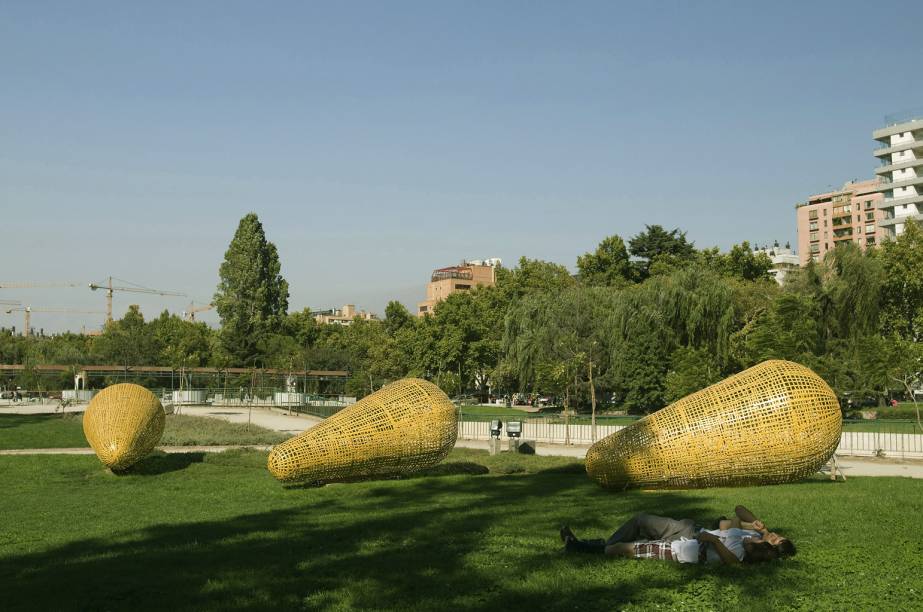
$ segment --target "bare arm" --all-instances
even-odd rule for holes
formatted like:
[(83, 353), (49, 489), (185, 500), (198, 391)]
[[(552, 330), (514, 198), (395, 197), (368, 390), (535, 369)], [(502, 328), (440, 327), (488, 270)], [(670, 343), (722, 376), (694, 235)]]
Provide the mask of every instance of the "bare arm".
[(740, 563), (740, 560), (732, 553), (728, 550), (717, 536), (703, 531), (698, 534), (697, 539), (701, 542), (708, 542), (715, 550), (719, 556), (723, 564), (730, 565), (736, 565)]

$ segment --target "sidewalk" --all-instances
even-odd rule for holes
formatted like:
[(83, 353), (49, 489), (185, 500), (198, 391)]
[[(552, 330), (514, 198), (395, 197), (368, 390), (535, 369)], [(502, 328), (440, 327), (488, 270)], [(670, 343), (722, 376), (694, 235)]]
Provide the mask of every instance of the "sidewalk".
[(248, 408), (213, 406), (178, 406), (173, 409), (175, 414), (216, 418), (235, 423), (247, 423), (249, 418), (252, 424), (271, 430), (292, 434), (297, 434), (311, 428), (324, 420), (319, 417), (294, 413), (289, 414), (283, 409), (259, 407), (254, 407), (250, 412)]
[[(174, 406), (173, 411), (177, 414), (215, 418), (235, 423), (247, 423), (249, 418), (252, 424), (271, 430), (293, 434), (300, 433), (323, 421), (320, 417), (294, 413), (290, 415), (284, 409), (261, 407), (253, 407), (252, 411), (248, 407), (198, 406)], [(20, 414), (24, 415), (61, 413), (58, 403), (24, 404), (0, 405), (0, 414)], [(88, 404), (77, 404), (64, 409), (68, 413), (83, 413), (86, 409)]]

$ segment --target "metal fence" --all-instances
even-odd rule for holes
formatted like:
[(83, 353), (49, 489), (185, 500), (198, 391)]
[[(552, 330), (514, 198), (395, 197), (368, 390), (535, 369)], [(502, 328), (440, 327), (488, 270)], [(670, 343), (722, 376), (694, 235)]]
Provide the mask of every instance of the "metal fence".
[[(844, 420), (844, 428), (836, 454), (854, 456), (877, 456), (910, 459), (923, 458), (923, 430), (913, 421), (853, 420)], [(523, 424), (522, 438), (544, 443), (585, 445), (601, 439), (625, 427), (625, 425), (605, 424), (607, 419), (599, 419), (594, 437), (592, 426), (582, 423), (566, 425), (555, 420), (537, 419), (520, 419), (494, 416), (505, 422), (511, 420), (521, 420)], [(486, 440), (490, 438), (490, 418), (484, 420), (484, 415), (476, 415), (477, 420), (460, 420), (459, 425), (458, 439), (475, 440)]]

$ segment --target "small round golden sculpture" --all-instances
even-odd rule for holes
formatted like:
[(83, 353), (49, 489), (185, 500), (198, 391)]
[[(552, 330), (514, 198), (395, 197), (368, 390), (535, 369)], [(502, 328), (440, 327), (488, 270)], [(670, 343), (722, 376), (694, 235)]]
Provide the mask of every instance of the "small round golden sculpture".
[(425, 380), (410, 378), (394, 382), (341, 411), (300, 435), (274, 447), (269, 455), (268, 470), (280, 481), (318, 484), (375, 477), (407, 474), (433, 466), (443, 460), (455, 444), (458, 429), (456, 407), (437, 386)]
[(151, 452), (161, 439), (165, 424), (165, 412), (159, 400), (152, 392), (136, 384), (123, 383), (108, 387), (93, 397), (83, 417), (83, 429), (86, 438), (102, 463), (114, 471), (123, 471)]
[(832, 455), (839, 443), (842, 423), (841, 412), (835, 395), (828, 385), (810, 369), (792, 362), (772, 360), (764, 362), (682, 399), (599, 441), (590, 448), (586, 457), (586, 468), (589, 476), (607, 488), (699, 488), (721, 486), (741, 486), (794, 482), (815, 473)]

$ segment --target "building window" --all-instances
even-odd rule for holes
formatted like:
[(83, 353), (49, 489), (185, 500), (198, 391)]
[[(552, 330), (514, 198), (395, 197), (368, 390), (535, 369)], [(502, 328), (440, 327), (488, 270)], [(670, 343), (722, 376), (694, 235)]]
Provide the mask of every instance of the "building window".
[(828, 226), (828, 221), (825, 219), (823, 223), (825, 228), (826, 227)]
[(809, 226), (809, 230), (813, 231), (818, 229), (818, 225), (817, 222), (811, 222)]
[(810, 220), (814, 220), (818, 218), (818, 213), (816, 209), (814, 209), (809, 211), (809, 218)]
[(827, 209), (824, 209), (823, 212), (823, 216), (826, 217), (827, 215)]
[(866, 201), (866, 209), (868, 209), (872, 208), (873, 204), (874, 203), (870, 200), (868, 201)]
[(874, 220), (874, 212), (867, 212), (866, 215), (866, 221), (870, 221)]
[(873, 224), (867, 224), (865, 227), (865, 232), (868, 233), (874, 233), (875, 231), (875, 225)]
[(810, 233), (810, 241), (816, 241), (820, 238), (818, 236), (818, 232), (815, 231)]
[(810, 248), (811, 253), (814, 254), (818, 253), (819, 251), (819, 244), (812, 244)]

